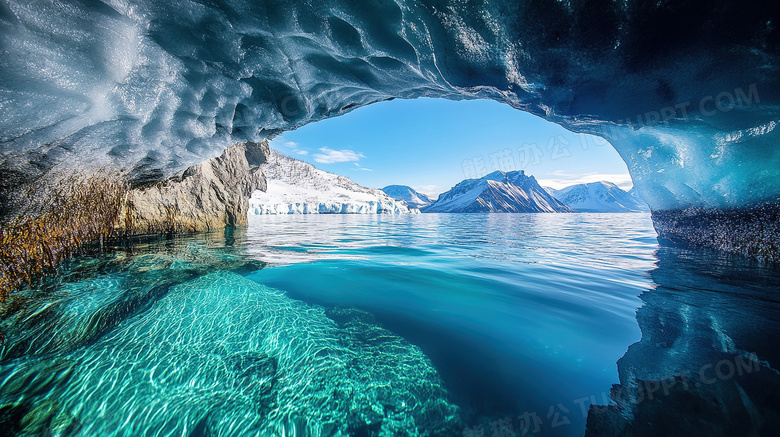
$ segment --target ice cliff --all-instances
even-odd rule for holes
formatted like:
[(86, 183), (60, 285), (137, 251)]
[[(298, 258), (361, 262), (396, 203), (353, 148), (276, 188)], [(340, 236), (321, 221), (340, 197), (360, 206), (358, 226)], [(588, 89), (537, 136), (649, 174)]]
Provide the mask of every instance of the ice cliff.
[(249, 213), (254, 215), (275, 214), (407, 214), (417, 209), (410, 210), (404, 202), (397, 201), (380, 190), (363, 187), (347, 178), (321, 170), (308, 163), (285, 156), (272, 148), (268, 161), (260, 167), (266, 177), (267, 188), (255, 191), (249, 201)]
[(371, 103), (396, 98), (494, 99), (577, 131), (597, 134), (609, 140), (626, 162), (639, 193), (654, 211), (694, 208), (736, 208), (776, 202), (780, 191), (780, 134), (779, 13), (773, 0), (744, 1), (546, 0), (509, 1), (385, 0), (268, 0), (179, 1), (163, 0), (4, 0), (0, 2), (0, 161), (0, 191), (7, 194), (16, 184), (50, 171), (55, 166), (120, 166), (136, 182), (156, 181), (175, 175), (238, 142), (254, 141)]

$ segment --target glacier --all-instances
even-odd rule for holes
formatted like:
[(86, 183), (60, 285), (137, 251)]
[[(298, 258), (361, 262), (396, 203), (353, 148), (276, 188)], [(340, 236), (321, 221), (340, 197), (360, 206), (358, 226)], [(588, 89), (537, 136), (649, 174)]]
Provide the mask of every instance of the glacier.
[(255, 190), (249, 200), (249, 214), (258, 215), (277, 214), (400, 214), (419, 213), (419, 209), (411, 208), (403, 201), (397, 201), (380, 190), (360, 186), (346, 177), (323, 171), (310, 164), (284, 155), (274, 149), (270, 149), (268, 160), (261, 168), (266, 177), (267, 185), (265, 191)]
[[(238, 142), (257, 141), (370, 104), (397, 98), (493, 99), (576, 131), (598, 135), (609, 141), (624, 159), (638, 192), (653, 211), (726, 210), (777, 205), (780, 194), (780, 134), (779, 13), (773, 0), (741, 2), (610, 0), (553, 1), (455, 0), (198, 1), (194, 0), (1, 0), (0, 5), (0, 197), (4, 200), (22, 183), (64, 168), (114, 167), (123, 170), (134, 183), (143, 184), (173, 176)], [(753, 229), (750, 240), (766, 233)]]

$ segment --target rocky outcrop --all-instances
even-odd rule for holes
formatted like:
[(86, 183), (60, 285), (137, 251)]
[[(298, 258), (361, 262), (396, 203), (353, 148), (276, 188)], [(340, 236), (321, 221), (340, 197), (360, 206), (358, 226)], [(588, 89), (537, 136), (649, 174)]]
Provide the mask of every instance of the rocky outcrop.
[(780, 199), (772, 203), (765, 203), (745, 208), (720, 209), (689, 208), (685, 210), (655, 211), (652, 214), (654, 226), (661, 241), (686, 246), (702, 247), (742, 255), (776, 263), (780, 261)]
[(270, 151), (267, 140), (259, 143), (249, 142), (237, 144), (226, 149), (222, 155), (189, 168), (180, 175), (156, 184), (135, 189), (128, 194), (127, 204), (119, 222), (120, 229), (128, 234), (142, 234), (198, 231), (215, 229), (227, 226), (246, 226), (250, 195), (254, 190), (266, 190), (266, 180), (259, 166), (267, 161)]

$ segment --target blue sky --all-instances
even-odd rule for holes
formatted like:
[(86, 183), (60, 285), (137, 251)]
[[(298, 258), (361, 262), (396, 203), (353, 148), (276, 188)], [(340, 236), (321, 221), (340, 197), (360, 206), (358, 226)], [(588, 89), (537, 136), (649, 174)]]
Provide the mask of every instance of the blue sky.
[(558, 189), (577, 183), (608, 180), (628, 190), (632, 184), (625, 164), (609, 143), (598, 137), (573, 133), (540, 118), (493, 101), (453, 101), (423, 98), (414, 100), (397, 100), (370, 105), (341, 116), (323, 120), (286, 133), (271, 142), (271, 146), (283, 153), (313, 164), (323, 170), (343, 175), (364, 186), (379, 188), (393, 184), (408, 185), (425, 194), (440, 194), (464, 179), (482, 176), (494, 170), (523, 170), (536, 177), (542, 185)]

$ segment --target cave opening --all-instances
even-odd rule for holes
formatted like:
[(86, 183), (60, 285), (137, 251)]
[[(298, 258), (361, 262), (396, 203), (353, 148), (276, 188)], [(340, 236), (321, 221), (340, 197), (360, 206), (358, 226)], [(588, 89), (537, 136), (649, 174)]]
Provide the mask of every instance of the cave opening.
[[(363, 186), (377, 188), (403, 186), (432, 200), (464, 180), (483, 178), (494, 172), (519, 173), (532, 177), (550, 194), (565, 189), (568, 193), (575, 186), (602, 183), (621, 198), (630, 193), (634, 201), (622, 206), (618, 203), (611, 205), (586, 204), (588, 199), (582, 198), (576, 210), (584, 212), (646, 211), (647, 207), (635, 191), (625, 163), (608, 141), (597, 136), (572, 132), (544, 119), (491, 100), (474, 100), (460, 101), (423, 98), (412, 100), (397, 100), (376, 103), (337, 117), (327, 118), (284, 133), (271, 141), (269, 146), (280, 153), (316, 166), (320, 169), (346, 177)], [(517, 208), (499, 212), (533, 212), (537, 210)], [(587, 187), (577, 187), (580, 192)], [(417, 208), (425, 205), (414, 203)]]

